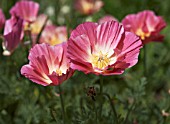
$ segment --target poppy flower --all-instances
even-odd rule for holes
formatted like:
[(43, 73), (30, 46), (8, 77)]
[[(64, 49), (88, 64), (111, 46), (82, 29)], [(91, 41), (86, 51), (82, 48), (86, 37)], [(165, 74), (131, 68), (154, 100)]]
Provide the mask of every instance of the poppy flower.
[(70, 67), (69, 61), (66, 56), (67, 48), (67, 44), (66, 42), (62, 42), (64, 43), (55, 46), (51, 46), (48, 44), (44, 43), (40, 44), (36, 44), (30, 51), (28, 58), (29, 60), (29, 64), (25, 65), (21, 68), (21, 74), (25, 76), (27, 78), (36, 83), (44, 86), (53, 85), (58, 85), (62, 83), (65, 80), (72, 76), (73, 72), (73, 71)]
[(75, 9), (81, 13), (81, 14), (88, 15), (92, 14), (99, 11), (103, 5), (103, 2), (100, 0), (75, 0)]
[(3, 13), (2, 9), (0, 9), (0, 29), (3, 28), (3, 27), (5, 23), (5, 17)]
[(164, 27), (165, 29), (166, 24), (162, 17), (160, 16), (156, 16), (153, 11), (147, 10), (140, 12), (136, 14), (130, 14), (125, 17), (122, 21), (123, 26), (124, 24), (125, 30), (130, 31), (134, 33), (140, 37), (143, 43), (144, 44), (148, 43), (152, 41), (162, 41), (163, 39), (163, 35), (160, 34), (160, 32)]
[(35, 2), (31, 1), (26, 1), (25, 0), (17, 2), (11, 9), (10, 12), (11, 15), (20, 17), (21, 18), (25, 21), (29, 22), (29, 23), (34, 21), (36, 20), (39, 9), (39, 4)]
[(87, 22), (79, 25), (76, 29), (72, 31), (71, 35), (68, 41), (68, 53), (67, 57), (70, 59), (70, 63), (71, 63), (70, 67), (77, 70), (82, 71), (87, 74), (88, 73), (93, 73), (97, 75), (115, 75), (122, 74), (126, 68), (129, 68), (136, 64), (138, 60), (138, 57), (141, 46), (142, 48), (142, 43), (139, 37), (138, 37), (134, 34), (133, 33), (124, 31), (124, 30), (123, 26), (116, 21), (109, 21), (111, 22), (107, 22), (100, 24), (95, 23), (91, 22)]
[(67, 41), (67, 30), (65, 26), (57, 26), (59, 27), (52, 25), (47, 25), (43, 31), (40, 39), (40, 43), (47, 43), (51, 45), (54, 45), (62, 43), (63, 41)]
[(12, 16), (11, 19), (10, 19), (5, 22), (4, 33), (4, 41), (2, 45), (4, 50), (3, 55), (11, 55), (11, 54), (16, 48), (19, 44), (23, 37), (23, 19)]

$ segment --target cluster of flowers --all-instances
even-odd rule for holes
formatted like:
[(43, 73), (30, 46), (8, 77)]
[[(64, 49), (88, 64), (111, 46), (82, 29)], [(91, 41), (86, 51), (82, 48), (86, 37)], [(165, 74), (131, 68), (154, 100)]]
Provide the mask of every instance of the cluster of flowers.
[[(75, 70), (83, 71), (85, 74), (92, 73), (99, 75), (118, 75), (123, 73), (126, 68), (130, 68), (136, 64), (138, 60), (138, 56), (143, 45), (149, 42), (154, 41), (162, 41), (163, 37), (160, 32), (166, 25), (162, 17), (154, 15), (154, 12), (147, 10), (134, 14), (127, 15), (120, 24), (114, 17), (108, 16), (100, 19), (98, 23), (90, 22), (86, 22), (77, 26), (76, 29), (72, 30), (70, 37), (67, 39), (66, 27), (56, 27), (52, 24), (48, 24), (46, 15), (40, 15), (37, 17), (39, 6), (37, 3), (30, 1), (19, 1), (10, 11), (11, 15), (11, 19), (5, 21), (4, 16), (0, 10), (0, 27), (2, 27), (4, 22), (5, 22), (4, 37), (3, 47), (5, 51), (5, 54), (10, 53), (11, 54), (18, 45), (23, 38), (24, 33), (31, 34), (34, 44), (30, 51), (28, 58), (29, 60), (29, 64), (25, 65), (21, 68), (21, 74), (28, 78), (32, 81), (36, 83), (44, 86), (51, 85), (59, 85), (65, 80), (72, 76)], [(92, 0), (79, 0), (79, 3), (77, 7), (82, 13), (87, 14), (91, 14), (94, 12), (98, 11), (103, 4), (98, 0), (92, 2)], [(42, 35), (37, 45), (35, 40), (37, 36), (42, 30)], [(42, 28), (45, 26), (45, 29)]]
[[(43, 14), (38, 15), (39, 8), (39, 4), (35, 2), (31, 1), (19, 1), (21, 2), (17, 2), (10, 10), (11, 18), (5, 21), (5, 17), (1, 9), (0, 12), (0, 28), (2, 28), (5, 22), (4, 31), (4, 35), (3, 33), (4, 38), (3, 47), (4, 51), (3, 54), (6, 55), (11, 55), (16, 48), (21, 42), (23, 39), (25, 35), (27, 35), (31, 36), (32, 42), (33, 45), (37, 43), (48, 43), (51, 45), (55, 45), (62, 42), (67, 40), (67, 31), (65, 26), (56, 26), (51, 23), (48, 19), (47, 15)], [(40, 39), (38, 39), (38, 35), (41, 33), (42, 33)]]

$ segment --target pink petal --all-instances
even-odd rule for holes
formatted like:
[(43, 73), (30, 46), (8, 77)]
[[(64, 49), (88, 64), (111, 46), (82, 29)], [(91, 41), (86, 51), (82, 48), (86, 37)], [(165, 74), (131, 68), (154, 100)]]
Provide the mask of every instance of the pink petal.
[(32, 66), (28, 65), (24, 65), (21, 69), (21, 74), (25, 76), (25, 77), (30, 79), (32, 81), (36, 83), (41, 85), (46, 86), (52, 83), (52, 81), (47, 77), (41, 74), (41, 72), (36, 71)]
[(5, 15), (3, 13), (2, 9), (0, 9), (0, 29), (4, 27), (5, 21)]
[(39, 9), (39, 4), (35, 2), (31, 1), (20, 1), (16, 3), (15, 6), (12, 7), (10, 11), (10, 14), (16, 16), (18, 16), (24, 19), (25, 21), (32, 22), (36, 20)]
[[(126, 63), (127, 63), (129, 64), (124, 67), (126, 68), (130, 67), (136, 64), (138, 60), (138, 57), (141, 46), (142, 48), (142, 43), (139, 38), (140, 37), (138, 37), (132, 33), (128, 32), (126, 33), (125, 34), (125, 39), (121, 42), (119, 43), (118, 48), (119, 49), (121, 50), (120, 54), (118, 56), (118, 61), (122, 61), (114, 67), (118, 68), (122, 68), (121, 62)], [(123, 56), (123, 61), (122, 59)]]
[(84, 22), (86, 23), (80, 24), (80, 25), (76, 27), (76, 29), (72, 31), (71, 36), (71, 38), (74, 38), (83, 34), (84, 35), (86, 35), (89, 39), (91, 45), (94, 46), (96, 43), (96, 27), (98, 26), (97, 23), (88, 22)]
[(85, 35), (81, 35), (73, 39), (70, 38), (69, 42), (68, 43), (69, 45), (68, 50), (69, 48), (68, 55), (69, 56), (74, 59), (76, 58), (80, 60), (80, 61), (84, 61), (88, 62), (89, 61), (89, 57), (91, 53), (91, 47), (88, 37)]
[(121, 26), (118, 22), (114, 21), (109, 21), (111, 22), (107, 22), (103, 23), (97, 27), (97, 39), (99, 46), (100, 46), (105, 49), (109, 50), (111, 46), (112, 49), (115, 49), (120, 40), (121, 39), (124, 32), (124, 28), (123, 30), (122, 25)]
[(11, 19), (7, 20), (5, 24), (4, 35), (5, 40), (3, 44), (4, 50), (8, 50), (10, 53), (14, 51), (14, 50), (19, 44), (20, 43), (23, 29), (23, 20), (19, 18), (12, 17)]

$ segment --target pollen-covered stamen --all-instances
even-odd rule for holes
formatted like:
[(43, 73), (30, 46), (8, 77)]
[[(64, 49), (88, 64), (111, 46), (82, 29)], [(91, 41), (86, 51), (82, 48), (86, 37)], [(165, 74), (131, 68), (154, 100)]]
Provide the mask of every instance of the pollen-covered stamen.
[(56, 72), (60, 77), (62, 75), (62, 71), (59, 69), (57, 69)]
[(136, 35), (141, 36), (139, 37), (143, 40), (145, 40), (145, 38), (150, 36), (150, 33), (146, 33), (141, 30), (143, 29), (139, 29), (136, 31)]
[(92, 58), (92, 63), (93, 67), (100, 68), (98, 69), (103, 69), (108, 66), (110, 62), (110, 58), (108, 57), (108, 53), (104, 54), (100, 51), (98, 55), (93, 55)]
[(31, 28), (29, 23), (27, 22), (25, 22), (24, 27), (24, 31), (31, 31)]

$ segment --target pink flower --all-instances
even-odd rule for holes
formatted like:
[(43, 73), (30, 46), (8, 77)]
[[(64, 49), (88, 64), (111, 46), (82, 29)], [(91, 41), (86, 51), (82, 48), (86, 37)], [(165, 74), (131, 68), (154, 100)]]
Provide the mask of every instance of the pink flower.
[(92, 14), (99, 11), (103, 5), (103, 2), (100, 0), (75, 0), (75, 9), (77, 10), (82, 14), (87, 15)]
[(11, 17), (11, 19), (7, 20), (5, 23), (4, 34), (4, 38), (3, 47), (4, 51), (3, 54), (6, 55), (11, 55), (11, 54), (16, 48), (19, 44), (21, 40), (23, 37), (22, 32), (23, 34), (23, 20), (21, 18)]
[(70, 38), (68, 42), (68, 59), (69, 57), (71, 63), (70, 67), (86, 73), (93, 73), (97, 75), (114, 75), (121, 74), (124, 72), (125, 68), (128, 68), (136, 64), (138, 60), (138, 57), (141, 46), (142, 48), (142, 43), (139, 38), (135, 34), (128, 32), (124, 31), (124, 29), (122, 25), (115, 21), (109, 21), (111, 22), (107, 22), (100, 24), (95, 23), (91, 22), (87, 22), (79, 25), (76, 29), (72, 31)]
[(140, 37), (143, 42), (143, 44), (145, 44), (152, 41), (161, 41), (163, 40), (163, 36), (160, 34), (159, 34), (162, 29), (165, 28), (166, 24), (164, 20), (160, 16), (156, 16), (153, 11), (147, 10), (140, 12), (136, 14), (133, 14), (127, 15), (122, 21), (123, 26), (124, 24), (125, 30), (130, 31), (134, 33)]
[(39, 4), (35, 2), (31, 1), (26, 1), (25, 0), (17, 2), (11, 9), (10, 12), (11, 15), (17, 16), (21, 18), (25, 21), (30, 22), (32, 22), (36, 20), (39, 9)]
[(21, 74), (28, 78), (32, 81), (36, 83), (44, 86), (51, 85), (58, 85), (62, 83), (65, 80), (72, 76), (74, 70), (70, 69), (70, 65), (68, 60), (66, 57), (67, 43), (65, 42), (63, 43), (55, 46), (51, 46), (49, 45), (44, 43), (42, 44), (36, 44), (30, 51), (28, 58), (30, 62), (28, 63), (30, 64), (24, 65), (21, 69)]
[(99, 19), (98, 23), (101, 24), (105, 22), (115, 20), (113, 21), (118, 21), (116, 18), (110, 15), (107, 15)]
[(3, 28), (3, 27), (5, 23), (5, 17), (1, 9), (0, 10), (0, 29)]
[(51, 45), (54, 45), (62, 43), (62, 42), (67, 41), (67, 30), (65, 26), (59, 26), (57, 27), (53, 25), (47, 25), (43, 31), (40, 39), (40, 43), (47, 43)]

